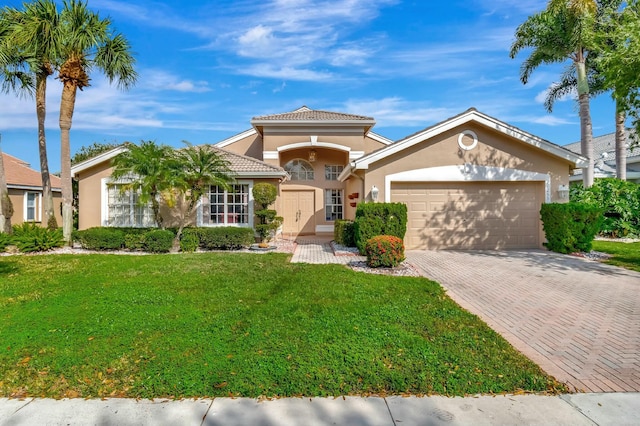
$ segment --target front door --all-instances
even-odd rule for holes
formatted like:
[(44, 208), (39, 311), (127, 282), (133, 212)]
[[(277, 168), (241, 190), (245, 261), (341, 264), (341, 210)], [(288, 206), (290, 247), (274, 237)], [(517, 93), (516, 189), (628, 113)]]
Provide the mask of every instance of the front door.
[(283, 191), (284, 209), (283, 233), (287, 234), (294, 235), (315, 234), (315, 222), (314, 218), (315, 212), (315, 191)]

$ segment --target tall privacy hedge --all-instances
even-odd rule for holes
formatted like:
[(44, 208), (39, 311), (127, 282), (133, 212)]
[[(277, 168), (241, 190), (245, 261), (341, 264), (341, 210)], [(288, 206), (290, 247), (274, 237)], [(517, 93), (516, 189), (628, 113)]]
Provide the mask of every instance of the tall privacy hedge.
[(375, 236), (384, 235), (391, 235), (403, 239), (406, 233), (407, 215), (407, 208), (405, 204), (401, 203), (361, 203), (357, 206), (354, 228), (355, 243), (361, 254), (365, 254), (366, 241)]
[(587, 204), (570, 202), (571, 203), (559, 203), (543, 204), (540, 211), (547, 240), (546, 246), (549, 250), (561, 253), (586, 252), (591, 250), (593, 239), (598, 232), (603, 221), (602, 210), (595, 206)]

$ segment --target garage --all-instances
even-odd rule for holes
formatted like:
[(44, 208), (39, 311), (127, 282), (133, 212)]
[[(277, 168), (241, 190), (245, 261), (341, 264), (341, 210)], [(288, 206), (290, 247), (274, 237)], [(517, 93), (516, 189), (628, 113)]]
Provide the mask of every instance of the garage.
[(541, 223), (539, 213), (541, 204), (544, 199), (544, 182), (537, 181), (521, 182), (508, 181), (502, 182), (483, 181), (479, 182), (391, 182), (391, 201), (405, 203), (408, 208), (408, 219), (405, 243), (407, 249), (504, 249), (539, 248), (541, 241)]

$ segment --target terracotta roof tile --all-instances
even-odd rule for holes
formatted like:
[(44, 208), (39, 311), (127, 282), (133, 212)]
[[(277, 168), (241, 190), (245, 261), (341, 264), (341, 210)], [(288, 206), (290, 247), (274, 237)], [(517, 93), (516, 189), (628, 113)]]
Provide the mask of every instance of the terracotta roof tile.
[[(6, 178), (8, 186), (16, 185), (42, 188), (42, 182), (41, 173), (31, 168), (28, 163), (20, 159), (5, 153), (2, 153)], [(61, 188), (61, 181), (59, 177), (50, 174), (51, 180), (51, 184), (53, 188)]]
[(221, 148), (218, 148), (214, 146), (209, 146), (214, 150), (219, 152), (222, 157), (230, 163), (231, 170), (237, 173), (281, 173), (283, 176), (287, 173), (281, 167), (277, 167), (254, 158), (230, 152)]
[(375, 121), (372, 117), (343, 113), (319, 110), (312, 110), (305, 106), (303, 106), (297, 110), (278, 114), (258, 116), (252, 118), (252, 121)]

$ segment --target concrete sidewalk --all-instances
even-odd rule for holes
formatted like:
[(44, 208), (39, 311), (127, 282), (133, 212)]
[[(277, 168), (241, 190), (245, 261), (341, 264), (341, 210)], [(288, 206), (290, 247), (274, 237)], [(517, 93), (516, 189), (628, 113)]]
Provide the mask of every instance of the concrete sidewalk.
[(20, 400), (0, 399), (0, 425), (178, 425), (253, 425), (258, 426), (285, 425), (340, 425), (359, 426), (370, 425), (393, 426), (428, 425), (637, 425), (640, 420), (640, 393), (614, 393), (569, 394), (560, 396), (512, 395), (465, 397), (401, 397), (289, 398), (265, 401), (243, 398), (234, 399), (224, 398), (179, 401), (118, 399), (94, 400), (73, 399), (69, 400), (34, 399)]

